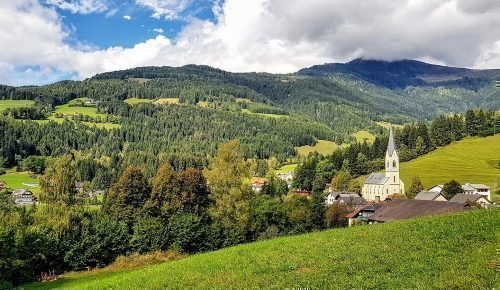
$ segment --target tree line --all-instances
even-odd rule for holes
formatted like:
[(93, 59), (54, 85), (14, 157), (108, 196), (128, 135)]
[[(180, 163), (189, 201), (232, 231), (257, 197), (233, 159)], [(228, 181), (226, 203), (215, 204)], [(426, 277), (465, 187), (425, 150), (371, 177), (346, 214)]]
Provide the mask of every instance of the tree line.
[(176, 170), (168, 163), (162, 164), (152, 178), (148, 179), (141, 168), (133, 166), (127, 167), (105, 195), (102, 210), (93, 210), (83, 207), (74, 185), (79, 170), (88, 166), (77, 161), (74, 155), (65, 155), (57, 159), (46, 169), (41, 181), (40, 204), (29, 209), (14, 207), (8, 191), (0, 193), (0, 275), (0, 284), (5, 288), (31, 281), (43, 273), (56, 273), (104, 266), (115, 260), (119, 256), (163, 250), (171, 250), (188, 253), (212, 250), (246, 242), (346, 225), (345, 215), (350, 209), (337, 206), (326, 208), (322, 194), (313, 195), (310, 199), (301, 196), (287, 195), (286, 183), (273, 178), (260, 193), (252, 191), (248, 181), (250, 177), (249, 164), (245, 160), (242, 146), (239, 141), (231, 141), (219, 147), (217, 154), (206, 169), (194, 168)]

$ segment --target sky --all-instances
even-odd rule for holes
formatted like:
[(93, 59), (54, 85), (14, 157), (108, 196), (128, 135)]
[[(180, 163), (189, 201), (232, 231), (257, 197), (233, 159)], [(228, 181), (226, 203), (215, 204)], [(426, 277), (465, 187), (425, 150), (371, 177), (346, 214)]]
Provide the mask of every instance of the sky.
[(257, 0), (0, 0), (0, 83), (12, 85), (41, 85), (67, 79), (80, 80), (90, 77), (97, 73), (141, 66), (180, 66), (188, 64), (204, 64), (235, 72), (257, 72), (288, 73), (317, 64), (336, 62), (346, 62), (359, 57), (385, 60), (414, 59), (451, 66), (477, 68), (500, 68), (500, 1), (495, 0)]

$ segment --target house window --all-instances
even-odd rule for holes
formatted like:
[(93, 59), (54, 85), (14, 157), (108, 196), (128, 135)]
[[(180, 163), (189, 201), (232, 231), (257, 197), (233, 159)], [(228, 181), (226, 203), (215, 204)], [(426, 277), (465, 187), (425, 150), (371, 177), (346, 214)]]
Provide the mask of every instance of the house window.
[(394, 169), (396, 166), (396, 161), (394, 159), (393, 164)]
[(389, 161), (387, 161), (387, 167), (389, 167)]
[(393, 176), (394, 184), (396, 182), (395, 177), (396, 176)]

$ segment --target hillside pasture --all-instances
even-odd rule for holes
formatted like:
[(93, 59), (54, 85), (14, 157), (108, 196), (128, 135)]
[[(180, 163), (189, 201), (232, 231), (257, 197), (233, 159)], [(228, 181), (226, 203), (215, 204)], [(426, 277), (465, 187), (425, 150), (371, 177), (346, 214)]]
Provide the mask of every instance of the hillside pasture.
[(495, 255), (498, 246), (496, 234), (500, 229), (500, 209), (487, 210), (474, 210), (462, 213), (438, 216), (318, 232), (241, 245), (216, 251), (191, 256), (177, 260), (133, 270), (125, 268), (120, 272), (93, 271), (67, 274), (56, 281), (23, 285), (24, 289), (203, 289), (255, 289), (259, 288), (294, 289), (302, 288), (319, 289), (335, 288), (346, 289), (495, 289), (498, 285)]
[(151, 103), (154, 101), (151, 99), (133, 98), (127, 98), (129, 99), (125, 99), (124, 102), (130, 105), (135, 105), (143, 103)]
[(337, 149), (339, 148), (339, 145), (334, 142), (325, 140), (318, 140), (316, 144), (314, 146), (306, 145), (305, 146), (295, 147), (296, 150), (299, 155), (303, 156), (307, 156), (311, 153), (316, 152), (323, 155), (328, 155), (332, 153)]
[(56, 106), (55, 111), (55, 113), (59, 113), (66, 116), (69, 116), (77, 114), (86, 115), (91, 117), (106, 116), (103, 114), (99, 114), (97, 113), (97, 109), (94, 107), (86, 107), (74, 106), (70, 106), (70, 104), (63, 104), (65, 105)]
[(29, 172), (16, 172), (15, 168), (7, 170), (5, 175), (0, 175), (0, 180), (6, 183), (6, 187), (14, 190), (19, 189), (28, 189), (35, 194), (39, 194), (40, 190), (39, 186), (34, 187), (29, 185), (35, 184), (38, 185), (38, 181), (37, 176)]
[[(500, 133), (495, 136), (467, 138), (444, 147), (439, 148), (427, 154), (410, 161), (401, 163), (400, 168), (400, 172), (401, 178), (405, 184), (408, 190), (413, 176), (419, 176), (425, 189), (437, 184), (444, 184), (452, 179), (456, 180), (462, 184), (466, 183), (483, 183), (491, 187), (492, 192), (499, 191), (499, 187), (500, 169), (495, 166), (500, 158)], [(492, 194), (492, 199), (500, 200), (500, 194)], [(367, 177), (364, 176), (359, 179), (362, 181)]]
[(296, 163), (292, 163), (294, 164), (288, 164), (284, 165), (275, 171), (277, 173), (275, 174), (283, 173), (294, 172), (296, 168), (299, 165)]
[(13, 108), (29, 107), (34, 105), (34, 101), (28, 100), (0, 100), (0, 112), (4, 111), (8, 109)]
[(256, 115), (271, 118), (283, 118), (288, 116), (286, 115), (271, 114), (261, 113), (256, 113), (252, 112), (248, 109), (242, 109), (241, 112), (243, 113)]
[(156, 100), (152, 103), (159, 105), (168, 105), (173, 104), (177, 105), (180, 104), (179, 98), (160, 98)]
[(356, 138), (357, 142), (362, 143), (366, 140), (368, 144), (369, 143), (373, 143), (375, 139), (375, 136), (371, 133), (365, 130), (360, 130), (362, 131), (358, 131), (352, 134), (352, 136)]

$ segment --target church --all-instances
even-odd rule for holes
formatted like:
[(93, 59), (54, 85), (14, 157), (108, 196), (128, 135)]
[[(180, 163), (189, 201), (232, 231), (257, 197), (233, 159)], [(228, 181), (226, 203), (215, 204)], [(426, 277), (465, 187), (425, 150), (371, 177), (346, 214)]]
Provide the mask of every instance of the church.
[(390, 129), (388, 145), (385, 157), (385, 173), (371, 173), (364, 183), (362, 190), (362, 196), (369, 201), (384, 201), (389, 195), (398, 194), (404, 194), (404, 184), (399, 175), (399, 158), (396, 149), (392, 127)]

